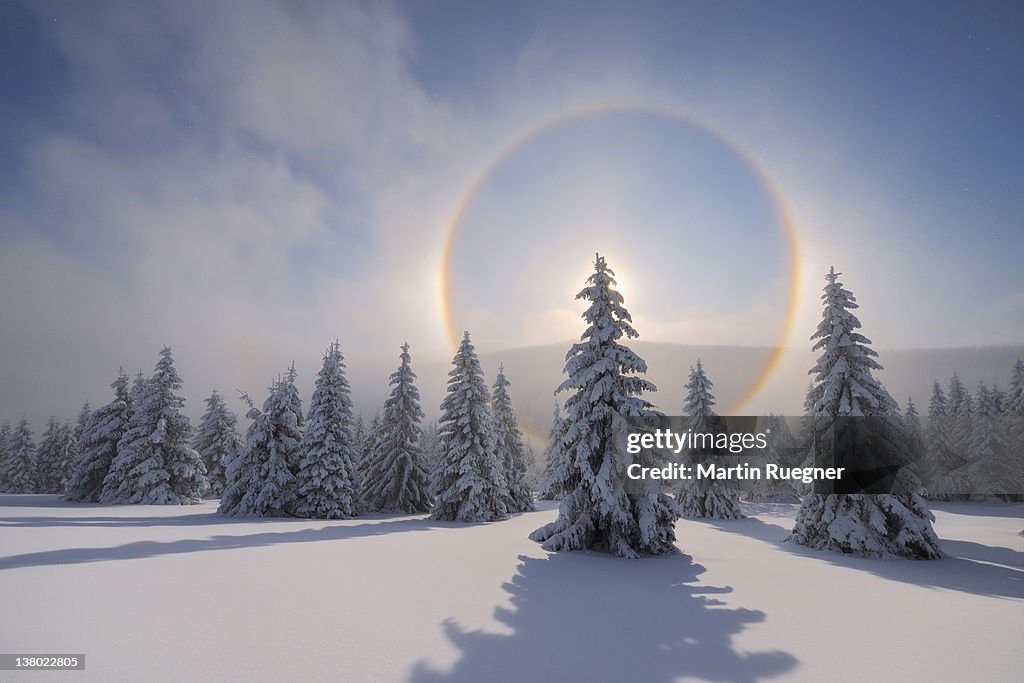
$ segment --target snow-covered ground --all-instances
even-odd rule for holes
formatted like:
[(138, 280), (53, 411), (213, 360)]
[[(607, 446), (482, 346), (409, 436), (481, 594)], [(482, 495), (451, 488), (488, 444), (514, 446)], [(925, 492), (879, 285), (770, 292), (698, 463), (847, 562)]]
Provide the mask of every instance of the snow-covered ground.
[(55, 681), (274, 680), (391, 681), (667, 681), (697, 679), (721, 681), (1020, 680), (1024, 664), (1024, 505), (938, 505), (936, 527), (949, 557), (941, 561), (862, 560), (780, 544), (791, 525), (796, 506), (780, 504), (747, 505), (748, 520), (720, 522), (680, 521), (678, 528), (680, 555), (631, 561), (595, 554), (548, 554), (525, 536), (555, 515), (554, 506), (492, 524), (435, 523), (422, 516), (375, 516), (342, 522), (229, 520), (216, 514), (214, 502), (191, 507), (73, 505), (51, 496), (0, 496), (0, 652), (86, 653), (85, 672), (0, 672), (0, 680)]

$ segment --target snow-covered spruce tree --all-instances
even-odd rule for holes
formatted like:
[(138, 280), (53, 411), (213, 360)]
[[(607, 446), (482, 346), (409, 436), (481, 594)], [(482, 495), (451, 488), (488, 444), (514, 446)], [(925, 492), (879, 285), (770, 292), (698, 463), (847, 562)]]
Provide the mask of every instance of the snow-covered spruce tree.
[(948, 414), (953, 416), (962, 415), (969, 415), (973, 413), (973, 400), (970, 394), (967, 390), (956, 372), (955, 371), (950, 380), (948, 393), (947, 410)]
[(974, 499), (985, 499), (993, 496), (1005, 500), (1024, 489), (1021, 473), (1017, 467), (1011, 445), (1007, 419), (1003, 413), (998, 391), (990, 389), (981, 381), (976, 396), (975, 412), (971, 424), (971, 437), (967, 451), (966, 480), (969, 486), (967, 493)]
[(218, 511), (230, 516), (248, 515), (262, 517), (288, 517), (295, 498), (295, 476), (292, 464), (297, 462), (303, 424), (301, 408), (294, 384), (295, 374), (293, 366), (283, 380), (279, 379), (273, 383), (261, 410), (255, 408), (248, 396), (243, 394), (243, 398), (249, 405), (247, 416), (252, 422), (248, 430), (242, 452), (229, 464), (227, 472), (227, 486)]
[(434, 488), (436, 496), (433, 512), (433, 519), (476, 522), (504, 519), (507, 515), (506, 503), (507, 487), (496, 453), (489, 408), (489, 394), (482, 371), (467, 331), (451, 364), (455, 367), (450, 371), (446, 396), (441, 403), (440, 435), (440, 461)]
[(380, 441), (381, 431), (381, 413), (376, 412), (368, 427), (364, 427), (363, 438), (356, 442), (355, 464), (355, 474), (354, 483), (359, 494), (358, 506), (360, 512), (372, 512), (373, 509), (362, 495), (364, 488), (364, 482), (368, 474), (369, 465), (373, 458)]
[(148, 381), (141, 370), (138, 370), (134, 378), (129, 393), (129, 408), (133, 410), (140, 405), (147, 386)]
[[(803, 460), (803, 454), (798, 446), (798, 442), (784, 417), (776, 414), (769, 414), (759, 430), (768, 433), (767, 446), (762, 456), (765, 463), (773, 463), (785, 466), (799, 466)], [(799, 492), (794, 485), (786, 481), (763, 478), (753, 481), (747, 499), (751, 502), (791, 503), (800, 502)]]
[(352, 431), (352, 436), (354, 452), (353, 456), (357, 469), (361, 460), (361, 455), (367, 439), (367, 428), (362, 412), (355, 416)]
[(62, 423), (55, 417), (50, 417), (37, 451), (37, 493), (62, 493), (70, 476), (73, 464), (71, 460), (74, 453), (74, 438), (73, 431), (69, 423)]
[[(816, 404), (821, 395), (823, 389), (822, 385), (815, 384), (813, 380), (808, 382), (803, 405), (803, 412), (800, 419), (797, 437), (797, 446), (802, 457), (795, 460), (799, 466), (813, 466), (819, 445), (817, 441), (817, 426), (819, 421), (814, 412)], [(800, 496), (806, 495), (813, 490), (813, 486), (799, 481), (794, 481), (793, 486)]]
[(71, 455), (68, 476), (64, 489), (61, 493), (66, 493), (68, 485), (74, 475), (84, 437), (89, 427), (89, 422), (93, 413), (88, 399), (83, 405), (79, 412), (74, 425), (72, 427)]
[(1007, 400), (1007, 393), (1001, 389), (998, 384), (994, 384), (990, 390), (993, 409), (995, 413), (1001, 415), (1006, 413), (1005, 407)]
[[(889, 494), (831, 494), (813, 493), (805, 497), (798, 514), (795, 526), (788, 540), (814, 548), (875, 557), (895, 556), (922, 559), (933, 559), (941, 557), (938, 539), (932, 527), (933, 516), (919, 493), (902, 491)], [(822, 352), (810, 374), (821, 391), (813, 409), (821, 428), (834, 429), (834, 419), (842, 417), (887, 417), (898, 415), (898, 405), (871, 371), (881, 369), (869, 339), (856, 331), (862, 324), (850, 310), (858, 307), (851, 292), (844, 289), (832, 267), (825, 278), (823, 318), (811, 340), (817, 340), (811, 350)], [(906, 437), (901, 430), (883, 435), (890, 440)]]
[(948, 394), (947, 413), (951, 420), (951, 436), (952, 444), (957, 453), (965, 460), (969, 460), (969, 450), (971, 446), (972, 418), (974, 411), (974, 404), (972, 396), (963, 384), (956, 372), (955, 372), (950, 381)]
[(82, 434), (78, 444), (78, 451), (72, 475), (66, 487), (65, 496), (67, 500), (79, 502), (99, 502), (105, 478), (118, 451), (118, 444), (127, 427), (131, 401), (127, 375), (121, 369), (117, 378), (111, 385), (115, 393), (114, 400), (92, 412), (84, 426), (81, 422)]
[(293, 508), (293, 514), (299, 517), (323, 519), (342, 519), (358, 515), (358, 489), (355, 459), (356, 444), (353, 436), (354, 418), (349, 384), (345, 375), (345, 365), (339, 342), (335, 341), (324, 353), (322, 367), (318, 374), (299, 449), (299, 456), (295, 482), (297, 496)]
[(562, 500), (566, 494), (574, 490), (579, 481), (579, 475), (574, 466), (564, 442), (568, 424), (556, 402), (553, 412), (552, 423), (543, 457), (545, 462), (544, 480), (540, 493), (540, 498), (544, 500)]
[(948, 400), (939, 382), (934, 379), (932, 395), (929, 403), (928, 420), (925, 432), (925, 455), (922, 474), (927, 497), (933, 500), (945, 500), (965, 487), (956, 483), (959, 477), (965, 476), (966, 470), (961, 468), (967, 463), (956, 451), (953, 445), (952, 432), (952, 423), (948, 411)]
[[(1007, 392), (1002, 404), (1002, 408), (1008, 424), (1007, 430), (1011, 446), (1011, 452), (1013, 460), (1017, 472), (1024, 472), (1024, 360), (1018, 359), (1015, 364)], [(1017, 501), (1024, 500), (1024, 486), (1022, 486), (1013, 497)]]
[(428, 489), (431, 500), (434, 495), (433, 485), (436, 479), (436, 474), (438, 470), (440, 447), (439, 429), (436, 422), (430, 421), (422, 430), (422, 445), (421, 449), (424, 457), (424, 466), (428, 474)]
[(429, 477), (422, 449), (422, 434), (420, 423), (424, 415), (419, 402), (419, 391), (415, 384), (416, 374), (412, 371), (408, 343), (401, 346), (400, 365), (390, 378), (391, 393), (385, 402), (377, 443), (367, 467), (367, 475), (363, 483), (363, 497), (368, 507), (377, 511), (410, 513), (427, 512), (430, 508)]
[(9, 462), (9, 444), (11, 433), (11, 424), (5, 421), (0, 428), (0, 493), (8, 491), (8, 483), (7, 478), (10, 467)]
[(227, 406), (222, 396), (214, 389), (209, 397), (205, 400), (206, 410), (199, 423), (194, 445), (206, 468), (209, 487), (206, 497), (220, 498), (226, 486), (226, 470), (228, 465), (241, 451), (241, 438), (237, 430), (237, 417)]
[(493, 384), (491, 397), (492, 423), (497, 457), (504, 476), (508, 492), (506, 500), (506, 508), (511, 513), (530, 511), (535, 509), (532, 492), (525, 479), (528, 467), (526, 447), (513, 408), (508, 388), (511, 384), (504, 374), (502, 365)]
[[(534, 531), (529, 537), (551, 551), (592, 549), (611, 552), (622, 557), (635, 558), (642, 554), (662, 554), (676, 551), (674, 527), (678, 514), (674, 500), (651, 483), (627, 480), (627, 468), (633, 461), (625, 451), (621, 431), (630, 419), (662, 416), (640, 394), (656, 391), (656, 386), (639, 375), (646, 372), (646, 363), (622, 342), (638, 336), (620, 293), (615, 288), (614, 274), (601, 256), (597, 254), (592, 275), (576, 298), (591, 302), (583, 316), (587, 326), (580, 339), (567, 353), (564, 371), (568, 376), (557, 390), (572, 392), (565, 403), (567, 428), (563, 441), (571, 465), (565, 479), (555, 486), (568, 491), (560, 505), (558, 519)], [(665, 464), (649, 452), (638, 455), (636, 460), (646, 467)], [(570, 489), (569, 480), (577, 482)]]
[(926, 449), (923, 431), (918, 410), (911, 396), (908, 396), (906, 407), (900, 423), (902, 427), (906, 450), (910, 458), (909, 462), (900, 468), (893, 483), (893, 490), (914, 492), (926, 497), (927, 492), (922, 477), (925, 466), (925, 453)]
[(23, 416), (16, 425), (9, 436), (5, 472), (3, 478), (6, 482), (6, 492), (11, 493), (25, 494), (37, 492), (36, 463), (36, 448), (33, 438), (33, 434), (27, 419)]
[(524, 444), (525, 461), (527, 464), (525, 479), (526, 486), (532, 491), (538, 491), (543, 483), (544, 479), (544, 467), (542, 463), (538, 462), (535, 449), (530, 439), (526, 437)]
[(1024, 360), (1018, 359), (1015, 364), (1004, 400), (1002, 406), (1003, 412), (1013, 415), (1024, 416)]
[[(681, 515), (690, 518), (736, 519), (743, 518), (736, 490), (727, 485), (708, 478), (680, 480), (675, 488), (675, 498)], [(711, 391), (713, 384), (705, 372), (699, 358), (696, 367), (692, 367), (685, 387), (687, 391), (681, 413), (688, 418), (687, 425), (696, 433), (719, 433), (723, 428), (714, 409), (716, 401)], [(691, 451), (689, 457), (691, 465), (709, 462), (716, 455)]]
[(104, 481), (101, 502), (108, 504), (149, 504), (166, 505), (199, 503), (208, 486), (205, 467), (199, 455), (192, 447), (193, 431), (189, 418), (181, 413), (186, 400), (175, 393), (181, 388), (182, 382), (174, 366), (171, 348), (164, 346), (151, 378), (136, 384), (135, 405), (126, 430), (118, 445), (118, 452)]
[(86, 401), (80, 410), (76, 420), (73, 434), (77, 444), (81, 444), (88, 429), (89, 422), (92, 415), (92, 409), (89, 401)]

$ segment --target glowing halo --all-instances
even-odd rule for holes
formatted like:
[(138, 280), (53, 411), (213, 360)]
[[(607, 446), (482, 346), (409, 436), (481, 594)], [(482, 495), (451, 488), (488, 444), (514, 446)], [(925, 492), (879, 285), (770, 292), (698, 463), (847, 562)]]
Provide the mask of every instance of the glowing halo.
[(645, 114), (658, 116), (694, 127), (724, 146), (737, 156), (754, 175), (770, 197), (776, 216), (784, 231), (787, 242), (790, 261), (789, 292), (785, 316), (777, 343), (753, 380), (737, 400), (723, 413), (736, 414), (762, 389), (777, 367), (784, 353), (797, 317), (801, 275), (799, 263), (798, 238), (790, 215), (776, 187), (753, 157), (741, 147), (716, 130), (682, 113), (669, 108), (627, 103), (595, 106), (568, 111), (535, 125), (511, 140), (500, 149), (473, 179), (458, 205), (450, 223), (444, 241), (438, 283), (440, 310), (446, 335), (453, 353), (457, 350), (461, 339), (461, 333), (455, 324), (451, 303), (451, 258), (454, 244), (464, 216), (479, 190), (499, 166), (521, 147), (537, 137), (557, 128), (595, 116), (613, 114)]

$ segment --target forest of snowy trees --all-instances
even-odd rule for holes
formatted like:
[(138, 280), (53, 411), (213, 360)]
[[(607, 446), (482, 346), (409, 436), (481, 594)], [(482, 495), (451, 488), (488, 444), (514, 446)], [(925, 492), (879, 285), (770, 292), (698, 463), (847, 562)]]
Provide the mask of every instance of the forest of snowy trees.
[[(170, 348), (163, 348), (151, 377), (138, 374), (132, 381), (122, 370), (111, 385), (114, 399), (99, 408), (84, 405), (74, 424), (51, 417), (38, 447), (27, 419), (0, 427), (0, 493), (60, 493), (69, 501), (114, 504), (194, 504), (206, 498), (220, 499), (219, 511), (226, 515), (344, 519), (370, 511), (414, 513), (434, 512), (435, 518), (468, 521), (491, 520), (534, 509), (533, 492), (526, 476), (534, 458), (517, 424), (507, 378), (502, 368), (489, 392), (468, 334), (456, 356), (440, 426), (426, 429), (408, 343), (401, 346), (398, 369), (390, 376), (391, 393), (369, 427), (354, 411), (341, 345), (335, 341), (325, 352), (308, 411), (304, 413), (293, 366), (273, 381), (260, 408), (246, 393), (242, 395), (250, 422), (244, 438), (238, 433), (238, 419), (216, 388), (205, 401), (206, 409), (196, 428), (182, 411), (185, 401), (177, 393), (182, 387)], [(469, 415), (474, 417), (468, 432), (461, 427)], [(465, 435), (478, 447), (467, 453)]]
[[(436, 519), (486, 523), (534, 509), (534, 497), (560, 501), (557, 518), (530, 535), (550, 550), (598, 549), (626, 557), (673, 552), (678, 517), (742, 518), (739, 500), (802, 503), (790, 541), (818, 548), (871, 556), (940, 557), (927, 500), (1021, 500), (1024, 482), (1024, 361), (1018, 360), (1007, 376), (1006, 388), (980, 383), (972, 395), (956, 373), (944, 384), (935, 379), (924, 416), (911, 396), (902, 410), (873, 372), (882, 368), (853, 311), (858, 305), (833, 268), (825, 277), (822, 320), (811, 339), (818, 354), (798, 424), (777, 414), (759, 418), (773, 434), (767, 458), (791, 465), (813, 464), (825, 434), (850, 417), (883, 418), (880, 437), (907, 454), (888, 494), (817, 494), (806, 484), (761, 480), (741, 489), (702, 479), (639, 486), (626, 482), (625, 469), (632, 460), (657, 466), (665, 455), (649, 450), (630, 458), (613, 445), (627, 420), (663, 416), (644, 396), (657, 389), (644, 378), (648, 366), (625, 342), (638, 336), (608, 263), (597, 255), (593, 273), (577, 297), (587, 303), (584, 332), (568, 353), (545, 452), (542, 481), (530, 481), (534, 458), (512, 410), (512, 383), (501, 367), (489, 389), (468, 331), (454, 355), (438, 423), (425, 426), (409, 344), (402, 344), (386, 402), (369, 424), (355, 411), (339, 342), (327, 347), (307, 411), (297, 389), (294, 365), (271, 382), (261, 405), (243, 393), (248, 425), (243, 438), (226, 398), (214, 389), (196, 428), (183, 412), (182, 384), (169, 347), (162, 348), (151, 376), (117, 374), (109, 401), (94, 409), (87, 402), (74, 421), (49, 418), (38, 442), (26, 418), (0, 426), (0, 493), (60, 493), (69, 501), (112, 504), (191, 504), (218, 498), (224, 515), (345, 519), (369, 512), (428, 513)], [(699, 360), (691, 369), (680, 414), (698, 431), (719, 429), (712, 371)], [(690, 462), (709, 458), (707, 453), (689, 452)]]

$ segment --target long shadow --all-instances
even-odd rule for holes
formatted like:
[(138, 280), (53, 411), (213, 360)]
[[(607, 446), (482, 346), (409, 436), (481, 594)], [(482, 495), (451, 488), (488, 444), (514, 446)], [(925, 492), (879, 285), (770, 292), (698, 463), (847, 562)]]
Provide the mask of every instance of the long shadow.
[(17, 508), (93, 508), (104, 507), (98, 503), (83, 503), (64, 501), (59, 494), (8, 494), (0, 493), (0, 508), (6, 507)]
[(451, 672), (437, 671), (421, 660), (410, 675), (410, 683), (507, 681), (670, 682), (685, 677), (711, 681), (753, 682), (773, 677), (795, 669), (798, 660), (786, 651), (744, 652), (735, 649), (731, 640), (743, 630), (766, 619), (763, 611), (728, 607), (712, 596), (730, 593), (730, 587), (701, 586), (695, 582), (704, 569), (684, 555), (629, 561), (599, 555), (559, 552), (541, 560), (521, 555), (517, 574), (503, 588), (511, 598), (512, 608), (498, 607), (494, 616), (513, 632), (506, 634), (464, 629), (451, 618), (442, 624), (449, 639), (462, 653)]
[[(165, 555), (270, 546), (279, 544), (333, 541), (386, 534), (442, 528), (462, 528), (468, 525), (452, 522), (437, 522), (418, 516), (395, 520), (354, 524), (330, 524), (322, 528), (234, 535), (221, 535), (199, 539), (184, 539), (164, 542), (154, 541), (140, 541), (112, 547), (91, 548), (87, 547), (59, 549), (0, 557), (0, 571), (36, 566), (58, 565), (145, 558)], [(235, 518), (239, 521), (270, 521), (277, 522), (282, 520), (261, 520), (257, 518)]]
[(996, 502), (988, 503), (974, 503), (940, 502), (929, 501), (929, 505), (932, 510), (952, 514), (968, 516), (979, 516), (1009, 518), (1016, 518), (1021, 519), (1022, 528), (1024, 528), (1024, 504), (1011, 502), (1001, 503)]
[[(225, 516), (215, 512), (202, 512), (204, 513), (178, 514), (166, 516), (98, 516), (80, 517), (58, 516), (26, 516), (0, 517), (0, 528), (37, 527), (99, 527), (122, 528), (160, 526), (198, 526), (219, 525), (228, 526), (236, 524), (273, 522), (277, 524), (299, 524), (324, 520), (290, 517)], [(380, 513), (361, 514), (359, 520), (393, 520), (399, 514)], [(139, 506), (122, 506), (119, 508), (130, 512)], [(425, 517), (421, 515), (408, 515), (419, 519)]]
[(723, 522), (712, 520), (706, 521), (721, 531), (745, 535), (771, 545), (781, 550), (838, 566), (868, 571), (887, 579), (904, 582), (924, 587), (948, 589), (979, 595), (1008, 598), (1024, 598), (1024, 567), (1021, 563), (1021, 553), (1008, 548), (987, 546), (975, 543), (940, 539), (946, 557), (940, 560), (918, 561), (898, 559), (874, 559), (812, 549), (784, 540), (789, 536), (790, 528), (753, 518)]
[[(187, 526), (230, 525), (236, 523), (251, 522), (258, 518), (229, 517), (213, 512), (180, 515), (135, 517), (105, 516), (75, 517), (61, 516), (32, 516), (0, 517), (0, 528), (39, 527), (117, 527), (123, 528), (159, 526)], [(272, 521), (280, 523), (297, 523), (311, 521), (298, 518), (262, 518), (261, 521)]]
[(942, 540), (942, 546), (944, 551), (951, 556), (985, 562), (1003, 565), (1024, 570), (1024, 552), (1001, 546), (991, 546), (964, 540)]

